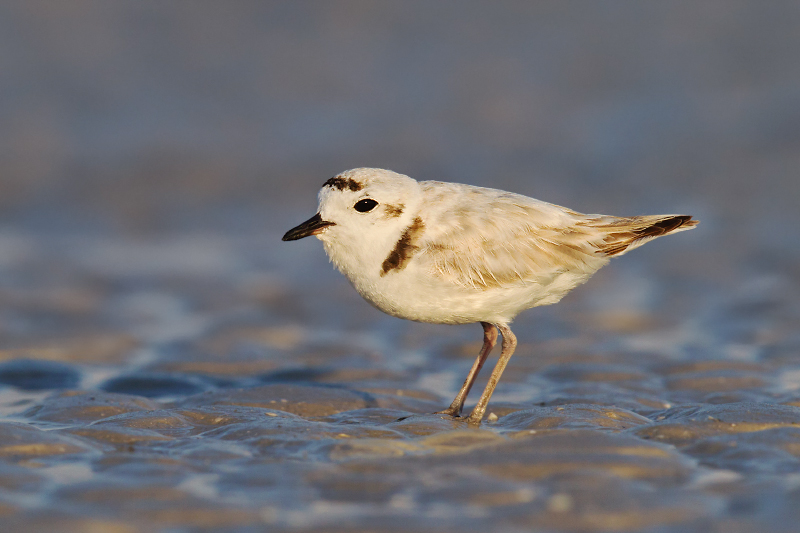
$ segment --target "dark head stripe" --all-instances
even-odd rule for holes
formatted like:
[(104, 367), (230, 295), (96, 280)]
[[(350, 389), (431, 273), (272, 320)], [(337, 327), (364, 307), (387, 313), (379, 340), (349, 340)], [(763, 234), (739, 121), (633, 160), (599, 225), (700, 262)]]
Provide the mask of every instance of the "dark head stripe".
[(363, 188), (361, 184), (351, 178), (344, 178), (340, 176), (336, 176), (331, 178), (324, 183), (323, 187), (328, 186), (339, 190), (343, 190), (348, 189), (354, 192), (361, 190)]

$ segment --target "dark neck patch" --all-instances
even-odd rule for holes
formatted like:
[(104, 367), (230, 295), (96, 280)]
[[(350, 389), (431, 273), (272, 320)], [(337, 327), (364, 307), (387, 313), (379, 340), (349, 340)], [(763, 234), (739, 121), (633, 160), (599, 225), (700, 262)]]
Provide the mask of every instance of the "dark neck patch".
[(416, 244), (424, 231), (425, 225), (420, 217), (416, 217), (407, 229), (403, 233), (393, 249), (388, 255), (382, 264), (380, 276), (382, 277), (394, 270), (400, 271), (404, 268), (419, 248)]
[(363, 188), (361, 184), (351, 178), (344, 178), (338, 175), (331, 178), (324, 183), (323, 187), (328, 186), (339, 190), (343, 190), (348, 189), (354, 192), (361, 190)]

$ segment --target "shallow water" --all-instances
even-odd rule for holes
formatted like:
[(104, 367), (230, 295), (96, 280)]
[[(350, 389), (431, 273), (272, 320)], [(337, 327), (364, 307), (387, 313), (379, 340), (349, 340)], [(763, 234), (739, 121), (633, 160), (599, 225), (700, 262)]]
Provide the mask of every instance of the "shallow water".
[[(27, 2), (0, 7), (0, 141), (0, 523), (5, 531), (41, 531), (795, 531), (800, 517), (800, 214), (800, 116), (799, 11), (795, 3), (723, 2), (633, 6), (501, 3), (496, 8), (447, 2), (368, 5), (345, 2), (239, 5), (235, 7)], [(689, 212), (703, 221), (697, 230), (666, 238), (616, 260), (558, 305), (524, 312), (512, 326), (520, 342), (479, 429), (431, 413), (449, 405), (480, 347), (481, 327), (415, 324), (384, 316), (364, 302), (327, 262), (318, 241), (280, 242), (282, 233), (314, 213), (317, 187), (338, 170), (361, 165), (386, 166), (422, 179), (443, 179), (508, 189), (585, 211), (618, 214)], [(471, 407), (488, 376), (482, 375), (467, 405)]]

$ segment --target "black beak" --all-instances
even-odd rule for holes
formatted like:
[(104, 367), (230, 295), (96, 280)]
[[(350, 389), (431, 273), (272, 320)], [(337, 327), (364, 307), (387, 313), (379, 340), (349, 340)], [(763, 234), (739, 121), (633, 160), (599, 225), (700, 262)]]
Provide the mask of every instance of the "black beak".
[(282, 238), (283, 241), (288, 241), (297, 240), (309, 236), (318, 234), (324, 228), (335, 224), (335, 223), (322, 220), (321, 216), (318, 212), (315, 216), (287, 232)]

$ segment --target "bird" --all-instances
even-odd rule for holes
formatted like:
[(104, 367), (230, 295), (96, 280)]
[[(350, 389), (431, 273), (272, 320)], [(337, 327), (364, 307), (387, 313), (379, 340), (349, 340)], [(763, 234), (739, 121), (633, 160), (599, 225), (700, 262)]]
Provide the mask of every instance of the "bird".
[(660, 215), (621, 217), (583, 213), (515, 193), (464, 184), (436, 181), (419, 181), (389, 170), (374, 168), (354, 168), (326, 180), (318, 194), (318, 213), (284, 234), (282, 241), (292, 241), (315, 235), (322, 243), (328, 258), (369, 304), (392, 316), (420, 322), (440, 324), (482, 324), (484, 343), (460, 390), (449, 407), (436, 413), (461, 418), (465, 400), (497, 340), (502, 335), (501, 354), (482, 394), (466, 421), (471, 424), (480, 424), (492, 394), (518, 344), (509, 325), (520, 312), (538, 306), (554, 304), (611, 260), (657, 237), (694, 228), (699, 222), (688, 215)]

